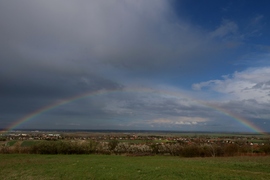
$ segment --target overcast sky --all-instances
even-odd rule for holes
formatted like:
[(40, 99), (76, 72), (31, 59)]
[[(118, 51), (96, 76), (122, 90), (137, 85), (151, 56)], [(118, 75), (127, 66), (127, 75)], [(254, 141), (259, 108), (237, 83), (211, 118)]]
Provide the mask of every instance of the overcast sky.
[(258, 129), (270, 132), (270, 2), (261, 0), (208, 0), (204, 1), (186, 0), (80, 0), (48, 0), (44, 1), (30, 0), (14, 0), (0, 2), (0, 128), (6, 128), (43, 108), (76, 96), (87, 93), (91, 95), (51, 109), (28, 120), (16, 128), (47, 129), (109, 129), (134, 130), (215, 131), (253, 132), (254, 130), (239, 122), (240, 118)]

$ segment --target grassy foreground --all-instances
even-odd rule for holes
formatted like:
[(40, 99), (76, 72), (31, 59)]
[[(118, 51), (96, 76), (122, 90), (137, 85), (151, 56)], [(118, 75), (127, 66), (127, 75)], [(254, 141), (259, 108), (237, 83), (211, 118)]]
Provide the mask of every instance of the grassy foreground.
[(137, 179), (191, 179), (248, 179), (252, 180), (259, 179), (270, 179), (270, 156), (260, 157), (231, 157), (209, 158), (183, 158), (168, 156), (129, 157), (127, 156), (105, 155), (43, 155), (11, 154), (0, 154), (0, 179), (4, 180), (7, 179), (118, 179)]

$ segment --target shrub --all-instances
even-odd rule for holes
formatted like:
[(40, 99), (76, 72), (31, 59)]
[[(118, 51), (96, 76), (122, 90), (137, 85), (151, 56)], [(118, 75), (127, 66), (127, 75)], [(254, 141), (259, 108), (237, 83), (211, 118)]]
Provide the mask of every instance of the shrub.
[(109, 142), (108, 147), (109, 145), (109, 150), (113, 151), (115, 149), (119, 142), (118, 140), (113, 140)]
[(186, 157), (199, 157), (200, 155), (200, 147), (195, 145), (189, 145), (187, 146), (186, 146), (182, 149), (181, 156)]
[(11, 153), (10, 150), (10, 148), (6, 146), (0, 146), (0, 153), (7, 154)]
[(261, 146), (260, 150), (262, 150), (260, 151), (266, 154), (270, 154), (270, 144), (266, 144), (266, 145)]
[(227, 156), (234, 156), (239, 154), (239, 146), (236, 144), (226, 144), (224, 147), (224, 155)]

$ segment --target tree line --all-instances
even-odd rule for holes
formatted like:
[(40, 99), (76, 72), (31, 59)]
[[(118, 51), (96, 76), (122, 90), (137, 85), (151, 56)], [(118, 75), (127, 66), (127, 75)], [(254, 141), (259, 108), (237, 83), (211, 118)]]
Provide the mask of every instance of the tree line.
[(88, 140), (84, 142), (60, 141), (41, 141), (25, 147), (18, 144), (16, 144), (13, 146), (0, 146), (0, 153), (16, 153), (39, 154), (105, 154), (110, 155), (110, 154), (134, 156), (166, 155), (185, 157), (212, 157), (250, 155), (270, 155), (270, 144), (266, 144), (261, 146), (241, 145), (235, 143), (219, 145), (213, 144), (183, 144), (178, 142), (161, 144), (161, 143), (136, 144), (124, 142), (121, 142), (114, 140), (108, 142)]

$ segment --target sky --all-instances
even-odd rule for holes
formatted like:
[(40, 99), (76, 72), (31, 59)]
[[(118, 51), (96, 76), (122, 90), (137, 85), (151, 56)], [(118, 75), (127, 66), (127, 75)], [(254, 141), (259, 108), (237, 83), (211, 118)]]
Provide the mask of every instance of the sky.
[(29, 0), (0, 1), (0, 129), (86, 129), (145, 130), (193, 131), (230, 132), (270, 132), (270, 2), (261, 0), (206, 0), (202, 1), (194, 0), (93, 0), (89, 1), (83, 0), (49, 0), (43, 1)]

